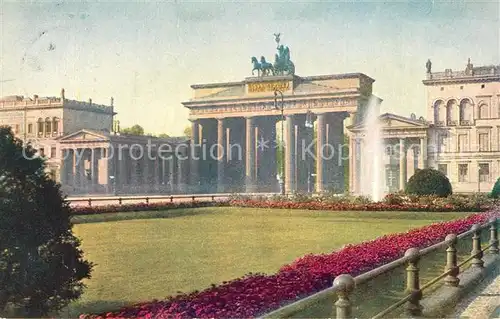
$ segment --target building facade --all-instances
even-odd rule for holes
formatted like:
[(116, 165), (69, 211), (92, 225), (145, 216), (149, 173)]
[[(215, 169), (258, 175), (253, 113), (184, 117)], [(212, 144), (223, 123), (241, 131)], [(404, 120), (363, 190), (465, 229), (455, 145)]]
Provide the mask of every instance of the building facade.
[[(407, 181), (413, 174), (416, 168), (432, 167), (444, 173), (449, 179), (455, 192), (461, 193), (482, 192), (489, 192), (500, 175), (500, 65), (475, 67), (469, 61), (463, 71), (454, 71), (447, 69), (443, 72), (432, 72), (432, 64), (428, 60), (426, 77), (423, 81), (427, 97), (426, 118), (413, 115), (408, 117), (392, 114), (384, 114), (380, 117), (384, 142), (388, 147), (384, 159), (386, 163), (386, 192), (404, 188)], [(354, 154), (351, 167), (357, 167), (352, 172), (350, 191), (354, 193), (360, 193), (358, 174), (365, 158), (356, 154), (363, 154), (363, 141), (368, 133), (363, 123), (349, 127), (352, 147)]]
[(114, 120), (114, 102), (112, 97), (110, 106), (96, 104), (90, 99), (86, 102), (67, 99), (63, 88), (59, 97), (39, 97), (9, 96), (0, 99), (0, 126), (9, 126), (18, 137), (38, 150), (37, 156), (46, 158), (46, 169), (53, 179), (61, 183), (63, 192), (69, 195), (88, 194), (114, 194), (183, 193), (187, 190), (188, 163), (187, 159), (189, 140), (185, 138), (159, 138), (151, 136), (138, 136), (121, 134)]

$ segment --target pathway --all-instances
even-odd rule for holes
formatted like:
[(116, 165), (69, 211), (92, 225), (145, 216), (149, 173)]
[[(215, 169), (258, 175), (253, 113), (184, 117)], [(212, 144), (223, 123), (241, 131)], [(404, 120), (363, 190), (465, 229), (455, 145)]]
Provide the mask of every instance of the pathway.
[(488, 280), (477, 287), (476, 292), (470, 297), (462, 301), (457, 307), (455, 313), (452, 317), (454, 318), (467, 319), (483, 319), (500, 318), (500, 273), (500, 266), (497, 270), (497, 276), (492, 280)]

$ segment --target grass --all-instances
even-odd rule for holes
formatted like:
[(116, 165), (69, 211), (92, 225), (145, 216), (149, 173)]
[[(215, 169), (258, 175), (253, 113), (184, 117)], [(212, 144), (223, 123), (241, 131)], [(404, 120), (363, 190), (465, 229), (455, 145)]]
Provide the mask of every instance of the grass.
[(162, 299), (179, 291), (190, 292), (239, 277), (250, 272), (275, 273), (281, 266), (309, 253), (325, 253), (336, 250), (349, 243), (357, 243), (375, 238), (384, 234), (402, 232), (436, 222), (465, 217), (466, 213), (379, 212), (339, 212), (296, 210), (236, 208), (224, 207), (216, 208), (177, 209), (173, 211), (124, 213), (74, 217), (74, 232), (81, 239), (86, 258), (97, 264), (82, 298), (60, 314), (74, 317), (83, 312), (97, 312), (114, 310), (126, 304), (155, 299)]

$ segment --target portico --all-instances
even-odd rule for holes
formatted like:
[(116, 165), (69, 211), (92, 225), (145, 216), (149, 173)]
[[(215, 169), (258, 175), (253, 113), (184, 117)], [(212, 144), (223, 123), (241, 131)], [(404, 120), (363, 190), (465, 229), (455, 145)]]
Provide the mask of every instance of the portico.
[[(429, 124), (422, 118), (417, 119), (413, 116), (409, 118), (393, 114), (386, 113), (380, 116), (381, 127), (383, 143), (383, 162), (385, 169), (385, 192), (387, 193), (405, 189), (406, 184), (409, 178), (415, 173), (416, 169), (422, 169), (427, 167), (428, 135)], [(366, 136), (371, 133), (367, 131), (364, 123), (360, 123), (356, 125), (348, 127), (349, 133), (351, 154), (350, 159), (350, 192), (358, 195), (361, 191), (361, 172), (364, 165), (364, 161), (373, 161), (372, 157), (362, 155), (366, 147), (365, 142)]]
[(64, 192), (74, 194), (112, 194), (185, 193), (188, 185), (186, 178), (189, 168), (187, 159), (189, 144), (187, 139), (162, 139), (148, 136), (120, 135), (102, 131), (81, 130), (58, 139), (61, 156), (61, 182)]

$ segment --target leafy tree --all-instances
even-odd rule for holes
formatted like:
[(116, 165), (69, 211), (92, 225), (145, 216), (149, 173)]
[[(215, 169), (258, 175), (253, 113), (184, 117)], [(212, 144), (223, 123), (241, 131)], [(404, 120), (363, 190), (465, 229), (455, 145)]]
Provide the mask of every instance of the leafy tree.
[(157, 136), (160, 138), (168, 138), (171, 136), (165, 133), (162, 133)]
[(425, 169), (421, 169), (417, 170), (413, 176), (409, 180), (406, 187), (406, 193), (416, 195), (436, 195), (442, 197), (446, 197), (452, 194), (452, 187), (450, 182), (448, 178), (441, 172), (437, 170), (430, 168)]
[(186, 126), (183, 132), (184, 136), (189, 137), (193, 136), (192, 135), (192, 130), (191, 126), (187, 126), (187, 128)]
[(85, 285), (81, 282), (85, 278), (89, 278), (93, 264), (83, 259), (83, 252), (79, 249), (80, 241), (73, 235), (70, 220), (70, 207), (62, 196), (59, 185), (49, 178), (45, 172), (45, 164), (42, 158), (36, 156), (36, 151), (29, 145), (24, 147), (22, 141), (16, 138), (10, 128), (0, 127), (0, 316), (40, 317), (59, 310), (70, 302), (79, 298)]
[(492, 190), (491, 195), (492, 198), (500, 198), (500, 178), (498, 178)]
[(124, 128), (120, 131), (125, 134), (138, 135), (143, 135), (145, 134), (144, 129), (143, 127), (137, 124), (129, 128)]

